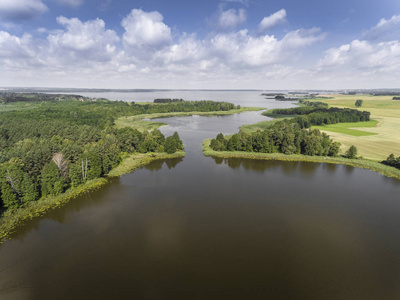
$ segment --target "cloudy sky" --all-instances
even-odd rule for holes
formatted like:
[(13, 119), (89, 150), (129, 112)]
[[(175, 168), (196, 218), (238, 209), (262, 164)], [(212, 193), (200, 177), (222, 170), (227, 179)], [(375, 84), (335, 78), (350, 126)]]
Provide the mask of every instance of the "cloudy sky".
[(400, 88), (400, 0), (337, 0), (333, 1), (311, 0), (140, 0), (0, 0), (0, 86), (115, 88), (125, 88), (274, 89), (311, 89), (364, 88)]

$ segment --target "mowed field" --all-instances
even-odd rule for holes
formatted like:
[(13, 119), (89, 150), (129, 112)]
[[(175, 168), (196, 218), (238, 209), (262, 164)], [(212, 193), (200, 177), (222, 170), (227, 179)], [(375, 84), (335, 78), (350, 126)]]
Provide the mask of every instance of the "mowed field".
[(352, 126), (351, 123), (346, 123), (315, 127), (328, 133), (334, 140), (339, 141), (342, 145), (341, 149), (343, 153), (352, 145), (356, 146), (358, 150), (358, 155), (364, 158), (374, 160), (381, 161), (385, 159), (392, 153), (397, 157), (400, 156), (400, 100), (392, 100), (393, 96), (382, 96), (360, 95), (351, 96), (343, 95), (334, 95), (332, 99), (320, 99), (314, 101), (321, 101), (329, 104), (330, 106), (355, 109), (355, 101), (359, 99), (363, 100), (363, 105), (359, 110), (367, 111), (371, 112), (371, 120), (377, 121), (377, 123), (371, 122), (366, 122), (364, 128), (362, 122), (356, 123)]

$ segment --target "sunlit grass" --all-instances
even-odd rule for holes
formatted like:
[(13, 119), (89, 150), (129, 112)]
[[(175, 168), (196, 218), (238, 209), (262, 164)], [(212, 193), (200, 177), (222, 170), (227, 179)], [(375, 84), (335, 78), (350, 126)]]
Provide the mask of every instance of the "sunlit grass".
[[(342, 145), (341, 150), (346, 151), (352, 144), (357, 147), (359, 155), (372, 160), (381, 161), (387, 158), (389, 154), (393, 153), (396, 157), (400, 155), (400, 100), (392, 100), (393, 96), (351, 95), (353, 96), (343, 95), (333, 95), (333, 99), (323, 99), (322, 101), (329, 104), (330, 106), (351, 108), (371, 112), (371, 119), (379, 122), (376, 126), (368, 128), (367, 132), (375, 134), (373, 135), (352, 135), (345, 132), (326, 130), (326, 131), (334, 140), (339, 141)], [(359, 108), (354, 107), (357, 99), (363, 100), (363, 105)], [(326, 129), (321, 127), (320, 130)]]
[[(313, 129), (318, 129), (324, 131), (334, 132), (339, 133), (355, 136), (364, 136), (377, 135), (377, 133), (375, 133), (364, 130), (364, 128), (367, 128), (376, 127), (379, 121), (373, 120), (365, 122), (347, 123), (340, 123), (327, 125), (317, 126), (312, 126)], [(353, 129), (355, 128), (360, 128), (358, 129)]]

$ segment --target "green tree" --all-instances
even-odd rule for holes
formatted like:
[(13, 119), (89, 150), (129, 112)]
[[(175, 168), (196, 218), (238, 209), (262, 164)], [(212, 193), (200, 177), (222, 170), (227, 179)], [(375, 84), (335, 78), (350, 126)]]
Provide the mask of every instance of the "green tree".
[(363, 100), (358, 99), (357, 101), (356, 99), (355, 106), (357, 107), (361, 107), (363, 103)]
[(357, 158), (357, 154), (358, 150), (357, 150), (356, 146), (353, 145), (346, 151), (345, 156), (346, 158), (353, 159)]
[(165, 141), (165, 145), (164, 147), (165, 151), (169, 154), (175, 153), (177, 150), (177, 144), (176, 139), (172, 136), (168, 136)]
[(241, 147), (240, 139), (239, 138), (238, 134), (234, 133), (232, 136), (229, 140), (227, 144), (227, 150), (230, 151), (236, 151), (240, 149)]
[(44, 197), (57, 195), (63, 192), (65, 187), (65, 181), (63, 177), (62, 177), (56, 164), (52, 161), (48, 162), (43, 169), (42, 174), (41, 188), (42, 196)]
[(175, 139), (177, 147), (177, 150), (183, 150), (184, 148), (184, 146), (182, 140), (181, 140), (179, 135), (178, 132), (174, 132), (172, 136)]

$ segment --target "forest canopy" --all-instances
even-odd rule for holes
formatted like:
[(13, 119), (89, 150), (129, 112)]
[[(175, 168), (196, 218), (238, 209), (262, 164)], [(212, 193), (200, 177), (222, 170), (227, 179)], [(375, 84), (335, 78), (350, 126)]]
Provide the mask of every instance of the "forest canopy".
[(88, 181), (103, 176), (119, 164), (124, 156), (131, 153), (163, 152), (172, 153), (183, 150), (184, 146), (177, 132), (167, 138), (158, 130), (141, 132), (130, 127), (116, 128), (113, 123), (118, 117), (143, 114), (199, 111), (203, 112), (214, 111), (224, 111), (236, 108), (233, 104), (225, 102), (201, 101), (181, 101), (152, 104), (139, 104), (101, 99), (94, 100), (75, 95), (22, 94), (1, 93), (0, 98), (2, 102), (0, 112), (0, 207), (9, 208), (16, 208), (44, 197), (60, 194), (70, 188), (75, 187)]
[(229, 138), (225, 138), (223, 134), (219, 134), (216, 138), (211, 140), (210, 147), (216, 151), (242, 151), (268, 153), (301, 154), (315, 156), (337, 156), (340, 149), (340, 143), (333, 141), (328, 135), (317, 130), (305, 129), (298, 124), (289, 120), (274, 122), (265, 130), (252, 133), (247, 133), (240, 131)]

